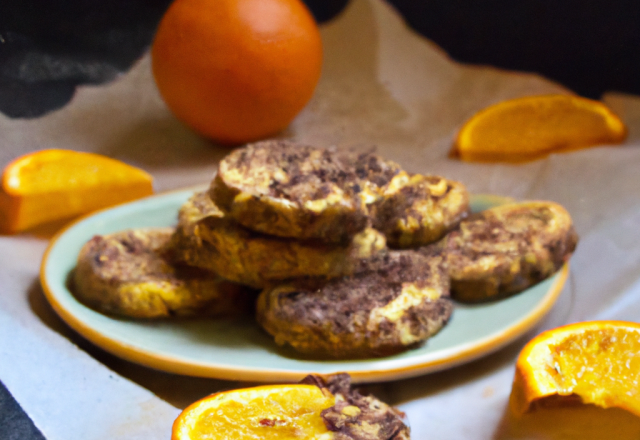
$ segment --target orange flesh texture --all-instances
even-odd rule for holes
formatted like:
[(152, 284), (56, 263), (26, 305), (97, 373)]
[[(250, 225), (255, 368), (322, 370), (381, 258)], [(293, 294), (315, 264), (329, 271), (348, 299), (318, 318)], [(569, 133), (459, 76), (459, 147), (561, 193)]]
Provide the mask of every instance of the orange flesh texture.
[(583, 403), (590, 403), (603, 408), (618, 407), (640, 416), (640, 324), (614, 321), (594, 321), (594, 322), (574, 324), (543, 333), (527, 344), (518, 358), (511, 401), (512, 407), (516, 413), (524, 413), (529, 409), (532, 403), (549, 396), (578, 396)]
[(152, 194), (152, 177), (144, 171), (121, 162), (100, 155), (64, 150), (43, 150), (18, 158), (7, 166), (2, 177), (2, 190), (0, 194), (0, 229), (4, 232), (17, 232), (42, 224), (75, 216)]
[(627, 128), (620, 118), (601, 102), (570, 95), (543, 95), (523, 98), (502, 102), (487, 108), (473, 116), (460, 130), (454, 146), (454, 153), (463, 160), (472, 161), (507, 161), (516, 162), (536, 159), (547, 155), (552, 152), (563, 152), (600, 144), (620, 143), (626, 138)]
[(313, 16), (299, 0), (270, 1), (258, 0), (177, 0), (170, 8), (161, 22), (152, 49), (152, 60), (154, 77), (165, 101), (177, 117), (199, 132), (224, 143), (233, 144), (256, 140), (276, 133), (285, 128), (311, 98), (320, 75), (322, 62), (322, 43)]
[(232, 439), (236, 440), (277, 439), (281, 440), (296, 439), (331, 439), (332, 437), (320, 415), (321, 411), (334, 405), (336, 399), (330, 395), (324, 395), (318, 387), (307, 385), (283, 385), (258, 387), (216, 394), (195, 403), (183, 411), (174, 423), (172, 440)]

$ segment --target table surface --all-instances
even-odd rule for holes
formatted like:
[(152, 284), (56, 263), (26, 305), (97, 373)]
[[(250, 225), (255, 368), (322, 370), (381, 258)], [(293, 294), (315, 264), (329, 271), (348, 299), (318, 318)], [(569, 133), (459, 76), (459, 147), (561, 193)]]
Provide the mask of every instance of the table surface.
[[(455, 62), (439, 46), (407, 27), (398, 11), (410, 11), (412, 2), (395, 2), (397, 9), (379, 0), (352, 0), (341, 13), (320, 26), (326, 53), (323, 74), (314, 98), (281, 137), (325, 146), (336, 145), (340, 148), (377, 148), (379, 153), (401, 163), (408, 171), (438, 174), (464, 182), (471, 192), (495, 194), (523, 199), (547, 199), (562, 203), (571, 213), (581, 241), (571, 261), (571, 276), (556, 306), (533, 331), (491, 356), (445, 371), (415, 378), (367, 385), (367, 389), (406, 412), (416, 439), (458, 439), (557, 438), (563, 432), (581, 429), (586, 438), (597, 438), (603, 428), (634, 423), (618, 412), (593, 413), (567, 414), (565, 425), (548, 429), (549, 414), (516, 423), (506, 410), (516, 355), (527, 340), (540, 331), (566, 323), (594, 319), (640, 320), (640, 140), (640, 97), (628, 93), (607, 92), (602, 99), (621, 116), (629, 128), (629, 137), (621, 146), (600, 146), (519, 165), (462, 163), (446, 157), (454, 135), (463, 122), (476, 111), (501, 100), (525, 95), (569, 91), (567, 87), (539, 75)], [(172, 422), (183, 407), (212, 392), (251, 384), (177, 375), (154, 370), (117, 358), (91, 344), (70, 329), (54, 312), (44, 297), (37, 274), (51, 229), (0, 238), (0, 382), (0, 423), (13, 438), (82, 439), (128, 439), (169, 438)], [(7, 86), (7, 73), (18, 55), (0, 51), (0, 125), (0, 167), (24, 153), (44, 148), (65, 148), (104, 154), (143, 168), (153, 174), (155, 190), (161, 192), (208, 182), (227, 150), (199, 136), (172, 117), (155, 88), (142, 38), (138, 54), (129, 54), (131, 64), (110, 68), (98, 62), (93, 84), (84, 84), (53, 98), (39, 88), (23, 88), (17, 80)], [(6, 25), (0, 20), (0, 36), (6, 37)], [(596, 426), (590, 420), (607, 421)]]

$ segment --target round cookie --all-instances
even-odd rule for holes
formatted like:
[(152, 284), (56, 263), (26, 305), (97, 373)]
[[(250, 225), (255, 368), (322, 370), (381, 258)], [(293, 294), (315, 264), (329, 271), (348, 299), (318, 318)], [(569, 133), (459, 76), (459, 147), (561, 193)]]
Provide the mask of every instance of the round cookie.
[(451, 282), (452, 297), (457, 300), (468, 302), (475, 302), (504, 297), (521, 291), (555, 273), (569, 257), (576, 247), (577, 239), (570, 216), (566, 210), (557, 203), (542, 201), (531, 201), (502, 205), (477, 213), (462, 221), (457, 229), (448, 234), (443, 241)]
[(210, 191), (211, 198), (218, 207), (239, 223), (252, 230), (271, 235), (301, 239), (317, 239), (328, 242), (344, 242), (367, 225), (368, 219), (367, 205), (378, 197), (376, 189), (389, 182), (392, 177), (400, 171), (399, 166), (372, 153), (353, 154), (282, 141), (263, 141), (234, 151), (221, 161)]
[(257, 319), (264, 329), (274, 337), (277, 344), (291, 346), (298, 351), (318, 358), (361, 358), (385, 356), (406, 350), (424, 341), (437, 332), (446, 324), (452, 312), (452, 304), (449, 298), (449, 281), (444, 264), (444, 257), (434, 248), (427, 251), (392, 251), (362, 264), (353, 275), (322, 282), (311, 279), (302, 279), (265, 289), (260, 294), (257, 305)]
[(313, 276), (331, 278), (344, 275), (352, 272), (355, 264), (361, 259), (367, 259), (386, 249), (386, 242), (382, 234), (371, 228), (366, 228), (353, 236), (347, 244), (331, 244), (314, 241), (302, 241), (260, 234), (243, 227), (220, 211), (206, 193), (196, 193), (180, 208), (178, 228), (171, 240), (170, 251), (173, 259), (189, 265), (214, 271), (233, 281), (259, 288), (277, 281), (307, 276)]
[(405, 172), (400, 172), (385, 186), (381, 190), (381, 196), (372, 208), (373, 226), (385, 234), (389, 246), (395, 248), (414, 248), (434, 242), (442, 238), (446, 233), (454, 228), (469, 212), (469, 195), (463, 184), (440, 177), (415, 174), (411, 175)]
[(73, 276), (73, 292), (79, 300), (100, 312), (134, 318), (154, 318), (196, 315), (219, 316), (236, 315), (250, 310), (255, 299), (255, 293), (240, 285), (227, 281), (213, 273), (192, 268), (172, 266), (163, 256), (163, 251), (173, 232), (172, 228), (129, 230), (102, 236), (95, 236), (82, 247)]

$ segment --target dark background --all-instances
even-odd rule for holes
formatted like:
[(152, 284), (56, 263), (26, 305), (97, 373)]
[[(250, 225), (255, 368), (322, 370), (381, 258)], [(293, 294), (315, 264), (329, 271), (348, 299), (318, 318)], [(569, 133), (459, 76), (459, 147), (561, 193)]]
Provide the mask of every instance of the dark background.
[[(389, 0), (405, 17), (409, 25), (444, 48), (453, 58), (461, 62), (485, 64), (516, 70), (536, 72), (562, 83), (583, 96), (598, 98), (604, 91), (611, 90), (640, 94), (640, 1), (634, 0)], [(148, 48), (157, 24), (171, 0), (112, 0), (104, 2), (88, 0), (0, 0), (0, 112), (14, 118), (34, 118), (63, 106), (70, 100), (77, 85), (104, 83), (129, 68)], [(344, 8), (348, 0), (305, 0), (319, 22), (330, 20)]]

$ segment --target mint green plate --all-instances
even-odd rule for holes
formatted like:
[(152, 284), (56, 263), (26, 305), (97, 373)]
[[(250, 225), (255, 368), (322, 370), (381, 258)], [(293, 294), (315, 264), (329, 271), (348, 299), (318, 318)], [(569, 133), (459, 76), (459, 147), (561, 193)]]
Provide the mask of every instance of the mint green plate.
[[(48, 300), (59, 315), (75, 330), (93, 343), (118, 356), (154, 368), (180, 374), (234, 380), (266, 382), (295, 381), (310, 373), (349, 372), (356, 382), (391, 380), (442, 370), (481, 357), (497, 350), (526, 332), (542, 318), (559, 296), (568, 273), (567, 265), (552, 277), (515, 296), (496, 302), (471, 306), (457, 305), (451, 320), (443, 330), (418, 348), (388, 358), (340, 361), (320, 361), (307, 359), (280, 347), (250, 319), (231, 320), (198, 319), (188, 320), (136, 321), (116, 318), (98, 313), (77, 301), (66, 286), (67, 277), (74, 267), (79, 250), (93, 235), (110, 233), (129, 228), (172, 226), (177, 222), (177, 210), (193, 192), (193, 188), (150, 197), (93, 214), (74, 223), (54, 237), (44, 256), (41, 268), (41, 282)], [(489, 196), (472, 197), (472, 208), (477, 211), (497, 204), (504, 203), (505, 199)]]

